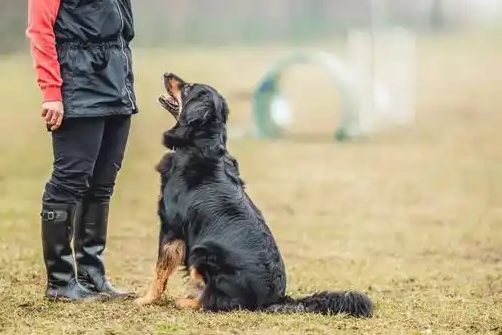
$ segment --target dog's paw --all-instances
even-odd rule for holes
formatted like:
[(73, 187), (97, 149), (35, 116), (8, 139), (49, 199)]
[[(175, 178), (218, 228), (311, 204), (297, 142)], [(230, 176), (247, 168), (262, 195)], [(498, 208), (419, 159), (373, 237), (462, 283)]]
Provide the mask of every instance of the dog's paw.
[(178, 299), (175, 304), (178, 309), (198, 309), (201, 307), (199, 302), (197, 299), (191, 298), (180, 298), (182, 299)]
[(138, 306), (143, 306), (150, 305), (158, 301), (156, 300), (158, 299), (151, 298), (153, 297), (145, 296), (143, 297), (137, 298), (134, 300), (134, 304)]

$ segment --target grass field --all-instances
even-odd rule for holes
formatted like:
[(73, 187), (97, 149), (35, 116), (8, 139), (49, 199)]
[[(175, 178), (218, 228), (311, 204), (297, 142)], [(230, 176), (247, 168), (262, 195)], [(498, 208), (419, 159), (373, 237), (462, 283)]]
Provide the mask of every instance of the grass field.
[[(42, 299), (45, 280), (41, 251), (39, 214), (41, 194), (51, 168), (50, 139), (39, 117), (39, 97), (29, 59), (23, 55), (0, 60), (0, 104), (2, 112), (0, 151), (0, 334), (10, 334), (408, 334), (502, 334), (502, 112), (502, 45), (499, 41), (474, 37), (440, 37), (420, 41), (418, 59), (419, 72), (417, 121), (414, 125), (352, 143), (283, 141), (273, 142), (244, 139), (230, 140), (230, 150), (239, 160), (249, 193), (265, 214), (282, 250), (288, 273), (290, 295), (301, 295), (324, 289), (356, 289), (366, 291), (377, 304), (375, 317), (367, 320), (309, 315), (269, 315), (242, 312), (220, 315), (176, 311), (169, 300), (183, 293), (180, 275), (172, 279), (164, 305), (139, 309), (129, 303), (101, 303), (80, 305), (47, 303)], [(289, 50), (285, 47), (270, 48), (166, 51), (137, 50), (135, 61), (138, 97), (142, 110), (135, 118), (126, 158), (119, 178), (113, 203), (106, 259), (108, 275), (117, 285), (142, 293), (146, 291), (155, 259), (158, 228), (155, 206), (158, 192), (158, 177), (153, 168), (163, 151), (160, 142), (161, 132), (174, 123), (155, 103), (157, 94), (161, 93), (160, 76), (165, 69), (180, 73), (190, 80), (205, 81), (219, 88), (228, 98), (231, 108), (231, 124), (243, 124), (248, 117), (248, 104), (233, 93), (249, 90), (269, 61)], [(325, 95), (327, 100), (303, 98), (301, 110), (306, 130), (311, 132), (337, 116), (314, 114), (325, 104), (335, 106), (337, 99), (327, 86), (313, 84), (317, 96)]]

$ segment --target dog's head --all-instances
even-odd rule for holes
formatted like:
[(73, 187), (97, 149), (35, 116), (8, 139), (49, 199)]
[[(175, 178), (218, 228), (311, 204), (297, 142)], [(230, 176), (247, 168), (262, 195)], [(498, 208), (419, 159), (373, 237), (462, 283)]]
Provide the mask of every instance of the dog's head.
[(166, 94), (160, 95), (159, 100), (160, 104), (176, 119), (176, 124), (170, 129), (164, 133), (164, 145), (171, 149), (196, 147), (194, 148), (205, 149), (212, 147), (225, 146), (226, 138), (226, 124), (228, 116), (228, 107), (224, 98), (220, 95), (216, 89), (208, 85), (196, 83), (189, 83), (173, 73), (165, 73), (163, 78)]

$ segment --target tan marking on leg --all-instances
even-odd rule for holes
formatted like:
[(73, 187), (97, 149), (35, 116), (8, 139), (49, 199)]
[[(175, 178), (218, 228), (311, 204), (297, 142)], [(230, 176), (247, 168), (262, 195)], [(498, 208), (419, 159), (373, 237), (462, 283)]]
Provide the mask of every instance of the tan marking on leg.
[(199, 300), (194, 298), (181, 298), (183, 299), (178, 299), (176, 302), (176, 307), (180, 309), (197, 309), (201, 308)]
[(200, 300), (204, 291), (205, 284), (202, 276), (194, 267), (190, 267), (189, 272), (189, 282), (188, 284), (189, 288), (189, 292), (186, 298)]
[(169, 278), (177, 267), (182, 264), (184, 257), (185, 245), (183, 241), (179, 240), (174, 241), (165, 245), (159, 258), (156, 264), (152, 282), (148, 291), (145, 296), (142, 297), (135, 300), (135, 303), (140, 306), (150, 304), (159, 301), (166, 288), (167, 284)]
[(195, 267), (191, 266), (190, 269), (190, 278), (194, 281), (202, 281), (203, 279), (202, 275), (199, 273)]

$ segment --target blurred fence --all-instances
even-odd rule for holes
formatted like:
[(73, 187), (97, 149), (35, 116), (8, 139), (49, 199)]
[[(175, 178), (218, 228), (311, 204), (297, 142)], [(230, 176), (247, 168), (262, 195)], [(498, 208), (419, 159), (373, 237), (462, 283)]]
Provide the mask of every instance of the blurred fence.
[[(398, 24), (420, 31), (435, 31), (441, 29), (455, 29), (471, 23), (500, 20), (502, 12), (502, 0), (312, 0), (131, 0), (134, 8), (137, 34), (135, 45), (160, 47), (173, 44), (206, 44), (217, 45), (268, 42), (282, 40), (300, 41), (307, 39), (328, 38), (343, 35), (349, 29), (355, 27), (369, 27), (372, 23), (372, 14), (378, 6), (379, 23), (388, 24)], [(26, 22), (26, 8), (27, 0), (0, 0), (0, 53), (11, 52), (21, 50), (25, 51), (26, 39), (24, 34)]]

